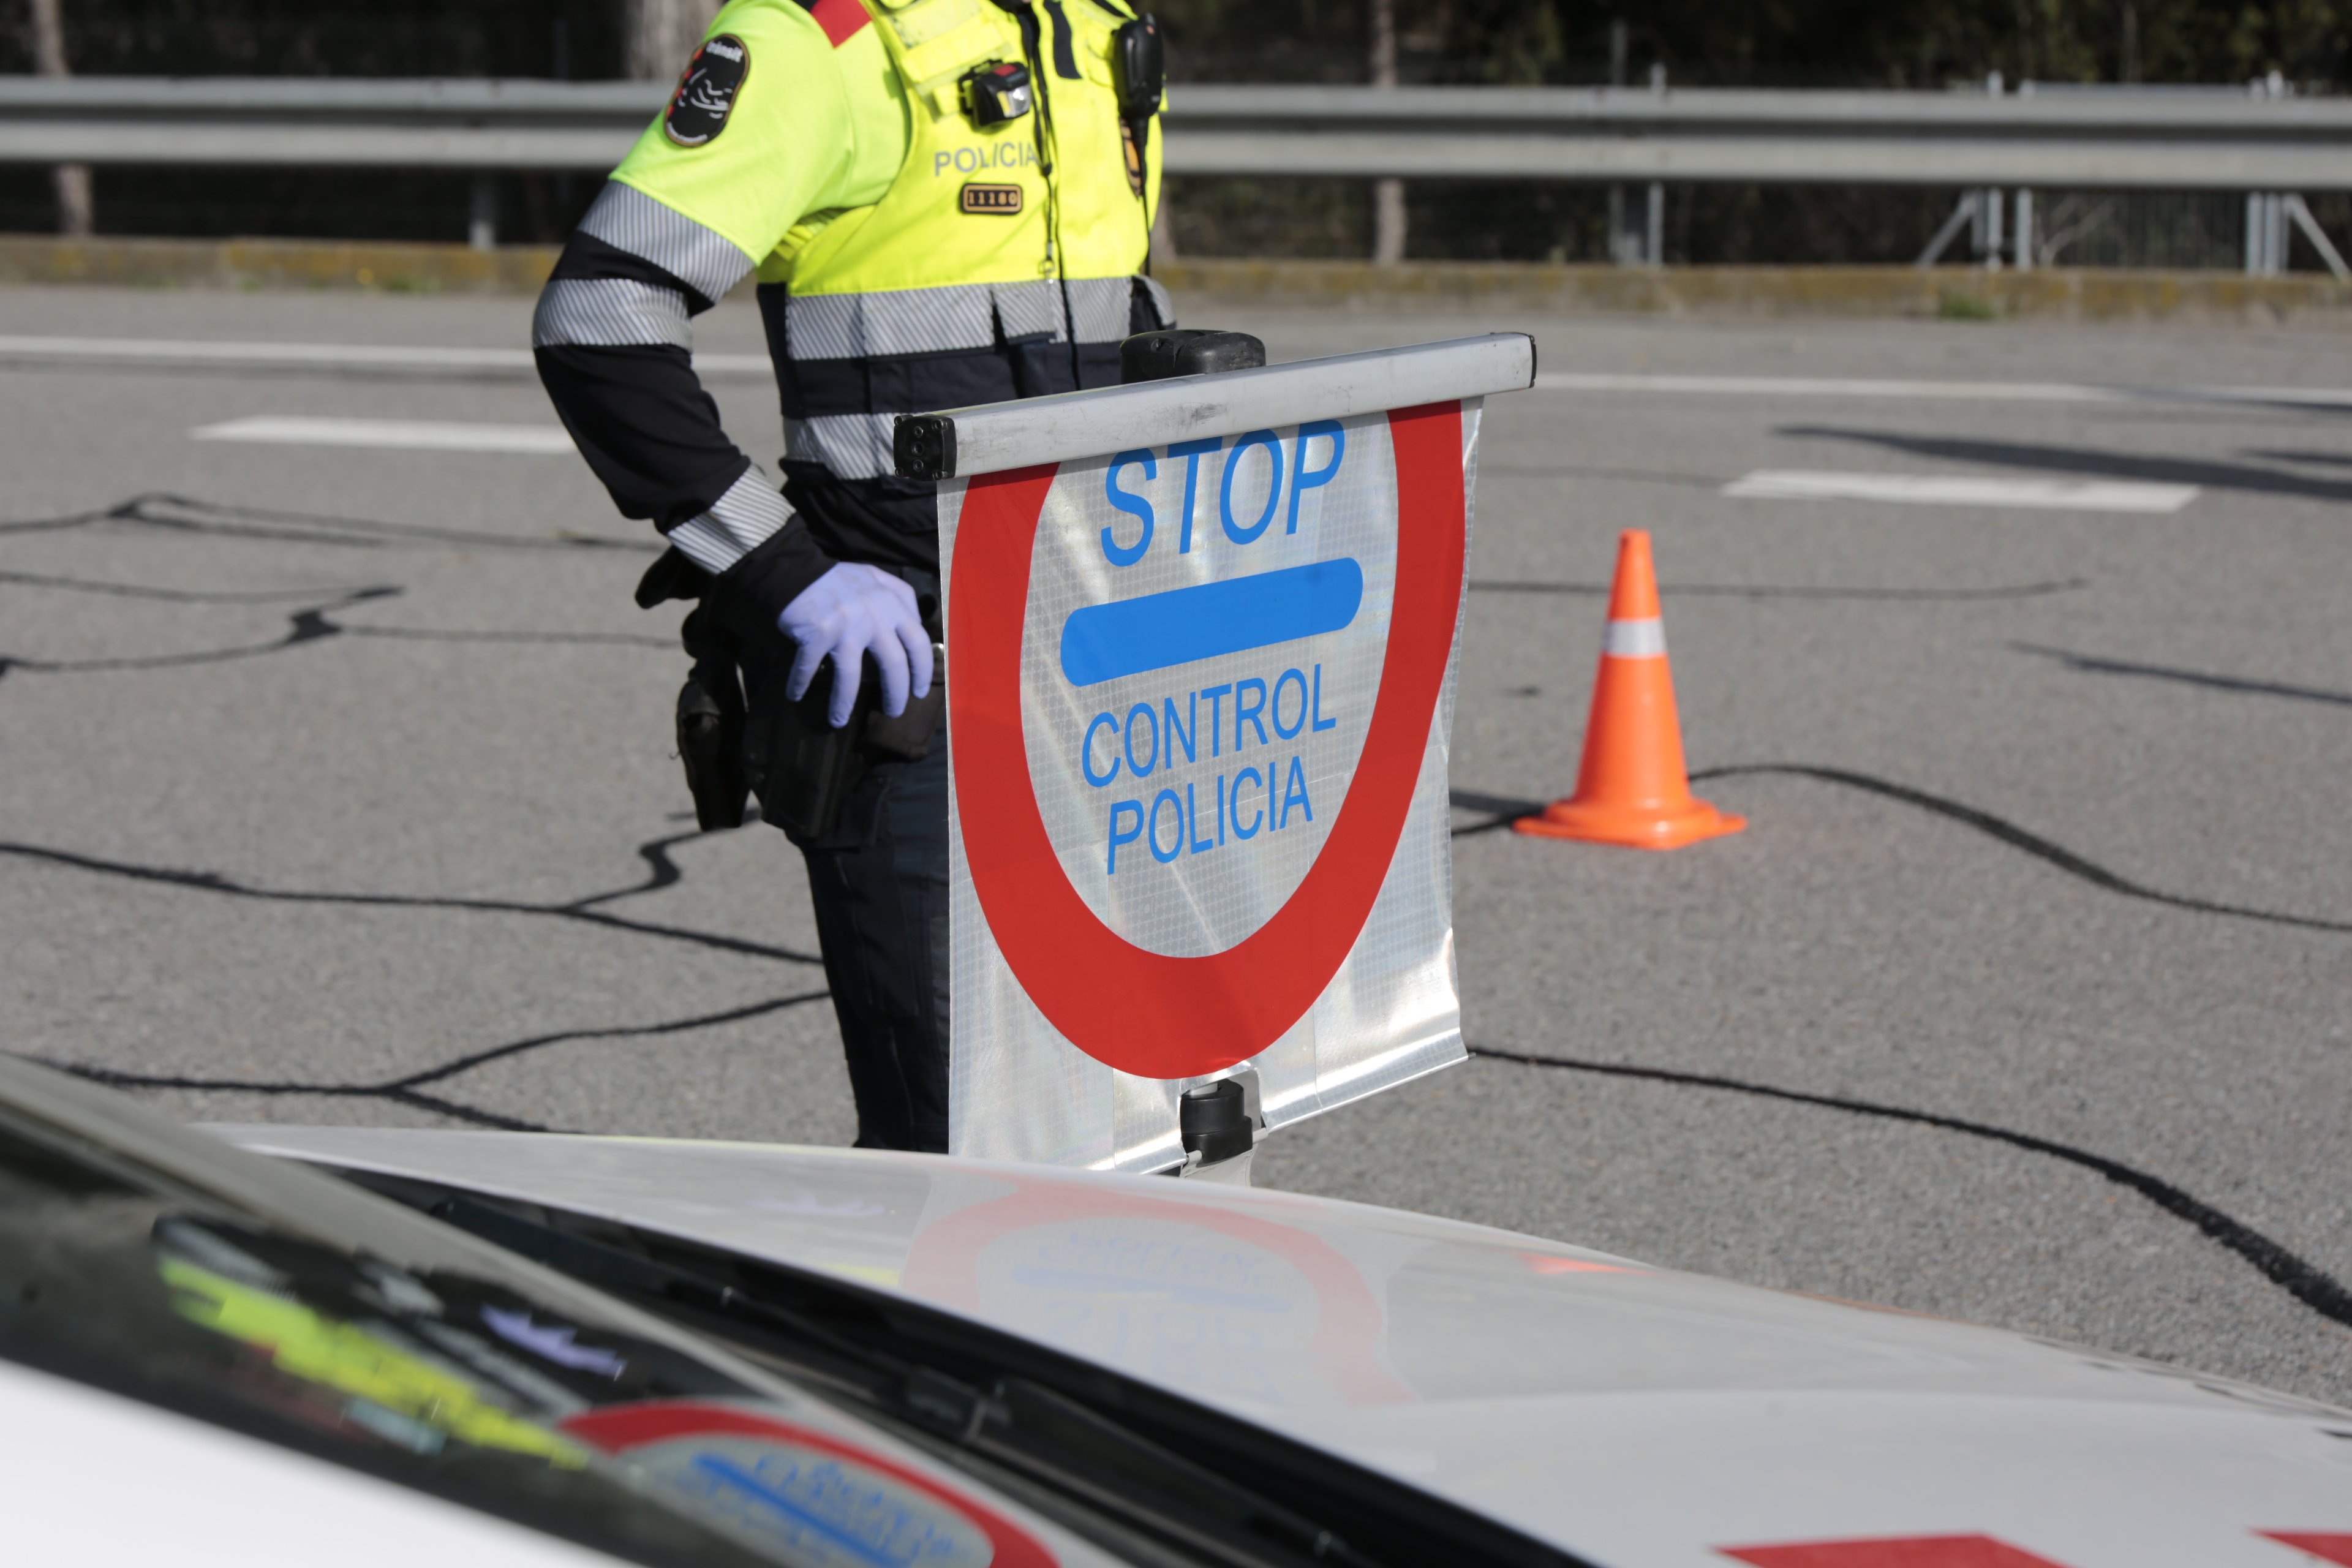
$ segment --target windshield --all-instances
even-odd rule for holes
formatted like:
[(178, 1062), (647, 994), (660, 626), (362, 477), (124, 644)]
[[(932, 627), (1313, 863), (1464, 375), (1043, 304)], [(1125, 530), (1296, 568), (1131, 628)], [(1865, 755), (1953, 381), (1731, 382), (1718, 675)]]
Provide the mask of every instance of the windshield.
[(0, 1356), (217, 1424), (648, 1564), (857, 1564), (861, 1568), (1069, 1561), (1067, 1547), (1051, 1552), (1010, 1507), (940, 1472), (835, 1409), (748, 1379), (665, 1336), (629, 1332), (627, 1312), (582, 1312), (575, 1288), (535, 1292), (528, 1270), (406, 1268), (254, 1215), (68, 1131), (0, 1108)]

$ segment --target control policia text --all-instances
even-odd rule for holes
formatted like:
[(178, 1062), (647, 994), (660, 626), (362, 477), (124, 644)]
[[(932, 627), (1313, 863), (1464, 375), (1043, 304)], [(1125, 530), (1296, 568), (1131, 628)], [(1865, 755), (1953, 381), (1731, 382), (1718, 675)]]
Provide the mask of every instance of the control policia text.
[[(1230, 749), (1238, 762), (1254, 734), (1258, 748), (1338, 728), (1339, 720), (1322, 715), (1322, 665), (1317, 663), (1309, 675), (1296, 668), (1284, 669), (1271, 683), (1260, 677), (1225, 682), (1185, 693), (1181, 711), (1176, 696), (1130, 706), (1123, 720), (1108, 711), (1095, 715), (1084, 731), (1080, 747), (1081, 769), (1089, 786), (1105, 789), (1125, 773), (1137, 782), (1176, 770), (1180, 747), (1184, 765), (1198, 764), (1202, 741), (1213, 761)], [(1296, 753), (1202, 780), (1185, 780), (1181, 796), (1173, 787), (1160, 787), (1147, 805), (1139, 799), (1115, 800), (1108, 817), (1106, 875), (1117, 875), (1118, 847), (1141, 839), (1160, 865), (1217, 848), (1288, 826), (1295, 813), (1305, 823), (1315, 819), (1303, 758)], [(1202, 790), (1206, 789), (1213, 816), (1203, 821)], [(1223, 722), (1228, 696), (1233, 706), (1230, 732)], [(1204, 731), (1201, 713), (1204, 700), (1209, 711)], [(1162, 830), (1164, 812), (1173, 830)]]

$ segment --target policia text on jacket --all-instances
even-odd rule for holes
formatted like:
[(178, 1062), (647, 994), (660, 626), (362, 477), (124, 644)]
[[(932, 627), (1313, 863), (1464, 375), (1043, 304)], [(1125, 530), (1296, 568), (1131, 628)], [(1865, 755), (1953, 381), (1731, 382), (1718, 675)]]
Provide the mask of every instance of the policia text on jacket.
[[(582, 453), (625, 515), (652, 520), (671, 546), (639, 586), (639, 602), (698, 598), (685, 629), (696, 677), (680, 707), (680, 731), (706, 826), (740, 819), (745, 780), (803, 852), (858, 1110), (860, 1146), (945, 1150), (948, 1128), (947, 773), (933, 675), (940, 551), (933, 487), (895, 476), (893, 416), (1115, 384), (1123, 338), (1175, 323), (1165, 292), (1142, 275), (1160, 181), (1160, 43), (1154, 25), (1115, 0), (736, 0), (718, 15), (663, 114), (615, 171), (561, 257), (533, 321), (541, 379)], [(784, 431), (782, 489), (728, 437), (690, 365), (691, 321), (752, 271), (781, 390)], [(822, 732), (872, 710), (894, 721), (826, 744)], [(832, 769), (814, 791), (802, 772)]]

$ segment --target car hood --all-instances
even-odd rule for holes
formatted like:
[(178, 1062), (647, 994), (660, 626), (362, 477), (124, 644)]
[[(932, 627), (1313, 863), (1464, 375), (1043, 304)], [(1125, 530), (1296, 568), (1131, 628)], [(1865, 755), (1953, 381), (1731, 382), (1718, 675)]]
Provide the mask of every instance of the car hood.
[(419, 1178), (608, 1218), (887, 1289), (1107, 1365), (1351, 1458), (1601, 1563), (1842, 1568), (2063, 1565), (2066, 1568), (2292, 1568), (2317, 1558), (2352, 1565), (2352, 1413), (2122, 1357), (1940, 1320), (1738, 1285), (1505, 1232), (1310, 1196), (1200, 1183), (857, 1151), (509, 1133), (255, 1126), (215, 1130), (261, 1152)]

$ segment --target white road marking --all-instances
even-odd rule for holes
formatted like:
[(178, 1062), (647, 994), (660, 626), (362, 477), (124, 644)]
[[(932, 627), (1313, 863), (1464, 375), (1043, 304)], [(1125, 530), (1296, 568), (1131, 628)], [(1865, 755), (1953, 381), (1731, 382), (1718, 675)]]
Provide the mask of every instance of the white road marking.
[[(0, 358), (19, 357), (229, 364), (273, 368), (411, 369), (467, 371), (532, 371), (535, 363), (529, 348), (458, 347), (159, 339), (132, 339), (0, 335)], [(772, 364), (767, 355), (708, 353), (696, 356), (695, 366), (705, 374), (770, 374)]]
[(575, 450), (567, 431), (556, 425), (518, 425), (261, 415), (192, 428), (190, 437), (198, 440), (298, 445), (569, 456)]
[[(2099, 404), (2213, 403), (2338, 408), (2352, 407), (2352, 387), (2177, 386), (1883, 378), (1760, 376), (1544, 372), (1536, 378), (1536, 390), (1750, 397)], [(247, 365), (259, 367), (528, 372), (533, 368), (533, 354), (524, 347), (470, 347), (0, 334), (0, 357)], [(693, 361), (705, 375), (767, 376), (772, 365), (765, 353), (701, 353)]]
[[(2098, 404), (2214, 403), (2338, 408), (2352, 407), (2352, 387), (2151, 386), (2094, 384), (1870, 378), (1577, 373), (1554, 371), (1538, 375), (1537, 391), (1750, 397)], [(525, 347), (470, 347), (0, 334), (0, 357), (243, 365), (259, 367), (528, 372), (533, 368), (532, 353)], [(701, 353), (694, 358), (697, 370), (707, 375), (767, 376), (772, 368), (765, 353)]]
[(1721, 493), (1730, 497), (1799, 500), (1851, 500), (1888, 503), (2159, 513), (2177, 512), (2200, 493), (2197, 486), (2116, 480), (2087, 480), (1769, 469), (1754, 471), (1725, 486)]
[(2234, 386), (2140, 386), (2084, 384), (1807, 377), (1766, 377), (1679, 374), (1622, 374), (1547, 372), (1538, 374), (1535, 390), (1780, 398), (1822, 398), (2097, 404), (2211, 403), (2336, 408), (2352, 407), (2352, 388)]

